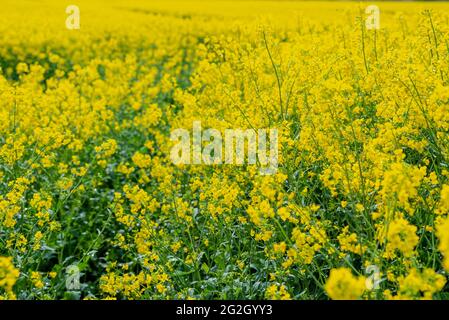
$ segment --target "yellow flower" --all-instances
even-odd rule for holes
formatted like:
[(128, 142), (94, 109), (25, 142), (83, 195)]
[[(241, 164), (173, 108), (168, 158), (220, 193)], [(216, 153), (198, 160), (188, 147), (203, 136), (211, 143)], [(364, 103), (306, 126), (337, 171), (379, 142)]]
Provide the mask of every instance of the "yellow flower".
[(100, 159), (105, 159), (110, 157), (116, 152), (117, 148), (117, 143), (114, 139), (110, 139), (103, 143), (99, 146), (95, 147), (95, 151), (97, 152), (97, 158)]
[(449, 185), (443, 185), (441, 191), (440, 199), (437, 212), (440, 214), (448, 214), (449, 212)]
[(11, 298), (15, 297), (12, 291), (14, 285), (19, 277), (19, 270), (14, 267), (11, 257), (0, 257), (0, 288), (3, 288), (6, 292), (8, 297)]
[(278, 285), (274, 284), (267, 287), (265, 294), (266, 299), (275, 300), (290, 300), (291, 298), (290, 294), (287, 290), (287, 287), (284, 285)]
[(41, 248), (41, 241), (44, 235), (43, 234), (41, 231), (37, 231), (34, 236), (34, 239), (33, 250), (37, 251), (38, 250)]
[(285, 242), (281, 242), (279, 243), (275, 243), (273, 246), (273, 250), (275, 253), (284, 254), (286, 250), (286, 246), (287, 247)]
[(151, 158), (149, 155), (140, 153), (141, 152), (137, 152), (133, 155), (132, 160), (139, 168), (147, 168), (150, 166), (151, 162)]
[(360, 255), (362, 254), (367, 250), (366, 246), (362, 245), (359, 241), (356, 234), (354, 233), (348, 233), (349, 227), (347, 226), (342, 229), (340, 234), (337, 238), (339, 242), (341, 250), (341, 251), (348, 252), (352, 252)]
[(26, 63), (20, 62), (22, 63), (17, 64), (16, 69), (17, 73), (20, 74), (24, 73), (28, 73), (29, 71), (28, 65)]
[(290, 213), (288, 209), (289, 208), (284, 207), (278, 209), (278, 214), (284, 222), (286, 220), (290, 217)]
[(449, 217), (447, 217), (447, 218), (437, 225), (437, 235), (439, 239), (439, 245), (438, 247), (440, 251), (443, 255), (444, 256), (443, 265), (447, 272), (449, 272)]
[(437, 274), (434, 270), (430, 269), (425, 269), (421, 272), (416, 269), (412, 269), (406, 277), (402, 277), (398, 279), (399, 287), (399, 292), (397, 296), (393, 297), (393, 299), (432, 299), (434, 293), (436, 293), (443, 289), (446, 282), (446, 280), (444, 276)]
[(42, 281), (42, 277), (40, 273), (41, 272), (32, 271), (34, 272), (31, 272), (30, 278), (33, 284), (36, 288), (40, 289), (44, 287), (44, 282)]

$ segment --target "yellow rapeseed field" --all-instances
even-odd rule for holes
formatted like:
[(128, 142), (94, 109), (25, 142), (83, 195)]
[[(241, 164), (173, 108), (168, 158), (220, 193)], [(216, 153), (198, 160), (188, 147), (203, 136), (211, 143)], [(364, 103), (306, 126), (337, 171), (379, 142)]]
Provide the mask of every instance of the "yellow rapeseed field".
[[(130, 0), (72, 0), (79, 12), (79, 29), (75, 10), (67, 10), (67, 1), (47, 0), (38, 1), (0, 0), (0, 299), (449, 299), (449, 20), (449, 3), (329, 2), (217, 0)], [(182, 128), (192, 132), (195, 121), (222, 134), (227, 129), (278, 129), (278, 168), (274, 174), (262, 174), (256, 164), (174, 164), (171, 158), (173, 129)], [(380, 9), (380, 28), (368, 28), (366, 6), (375, 4)]]

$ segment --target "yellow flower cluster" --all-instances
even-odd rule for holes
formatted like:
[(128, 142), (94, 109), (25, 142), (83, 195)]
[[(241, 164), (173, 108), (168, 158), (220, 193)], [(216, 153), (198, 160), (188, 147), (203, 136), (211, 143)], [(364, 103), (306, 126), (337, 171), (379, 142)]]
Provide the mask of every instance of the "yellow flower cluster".
[(0, 300), (5, 299), (15, 299), (15, 295), (13, 291), (13, 287), (17, 280), (19, 276), (19, 270), (15, 268), (11, 257), (0, 257)]
[[(130, 1), (78, 0), (81, 28), (72, 30), (65, 27), (66, 11), (58, 0), (27, 1), (3, 0), (0, 28), (0, 257), (0, 283), (0, 297), (35, 299), (85, 298), (90, 299), (383, 299), (448, 298), (448, 288), (444, 286), (449, 272), (449, 83), (449, 5), (445, 3), (380, 3), (381, 29), (367, 29), (363, 4), (347, 2), (277, 1)], [(260, 163), (175, 165), (171, 158), (171, 131), (180, 128), (192, 132), (195, 123), (224, 135), (227, 129), (278, 129), (278, 164), (274, 174), (261, 174)], [(79, 265), (77, 288), (67, 288), (70, 266)]]
[(272, 300), (289, 300), (292, 298), (291, 297), (286, 288), (284, 285), (282, 285), (278, 286), (274, 284), (267, 288), (266, 294), (266, 298)]
[(449, 272), (449, 217), (448, 217), (437, 226), (437, 233), (439, 240), (439, 249), (443, 255), (444, 256), (443, 265), (447, 272)]
[(389, 224), (386, 239), (387, 242), (385, 256), (390, 259), (395, 257), (395, 251), (397, 250), (402, 253), (405, 257), (409, 257), (414, 254), (414, 249), (417, 244), (419, 240), (418, 236), (416, 235), (417, 227), (409, 224), (409, 222), (402, 218), (400, 218), (393, 221)]

